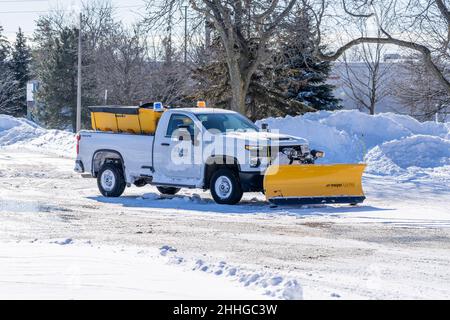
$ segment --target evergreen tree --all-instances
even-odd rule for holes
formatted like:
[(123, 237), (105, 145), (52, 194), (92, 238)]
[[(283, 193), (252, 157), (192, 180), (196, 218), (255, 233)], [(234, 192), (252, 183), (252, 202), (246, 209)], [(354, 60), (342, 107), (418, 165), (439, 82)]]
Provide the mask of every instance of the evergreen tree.
[[(227, 70), (227, 65), (223, 56), (223, 47), (218, 38), (214, 38), (211, 46), (206, 51), (202, 50), (198, 55), (200, 60), (196, 62), (197, 67), (193, 71), (192, 77), (195, 81), (196, 87), (192, 99), (195, 100), (206, 100), (208, 105), (220, 108), (230, 109), (232, 99), (231, 94), (230, 80)], [(273, 51), (269, 60), (263, 65), (259, 67), (252, 77), (249, 87), (246, 100), (246, 116), (253, 120), (256, 120), (270, 116), (284, 116), (287, 114), (292, 114), (291, 110), (295, 108), (299, 113), (303, 113), (314, 110), (306, 107), (297, 101), (292, 99), (288, 100), (279, 89), (274, 87), (276, 79), (274, 72), (275, 57)]]
[(14, 78), (12, 73), (9, 68), (9, 64), (10, 46), (9, 42), (3, 34), (3, 29), (0, 25), (0, 113), (5, 114), (12, 115), (16, 115), (18, 112), (17, 99), (18, 101), (18, 88), (17, 83)]
[(7, 67), (7, 58), (9, 57), (10, 51), (10, 45), (8, 41), (4, 35), (3, 34), (3, 28), (4, 27), (0, 26), (0, 71), (4, 72)]
[[(41, 84), (37, 97), (44, 105), (37, 117), (48, 126), (59, 128), (67, 128), (68, 123), (72, 124), (72, 128), (76, 128), (76, 109), (77, 53), (77, 45), (78, 31), (74, 28), (65, 27), (56, 33), (51, 33), (49, 37), (44, 37), (40, 38), (41, 43), (37, 43), (40, 56), (45, 56), (45, 59), (39, 59), (36, 69), (36, 73)], [(41, 27), (46, 28), (45, 23)]]
[[(331, 63), (319, 60), (314, 54), (314, 43), (315, 35), (312, 30), (310, 23), (310, 18), (302, 9), (296, 14), (294, 21), (287, 25), (286, 29), (281, 38), (280, 64), (275, 71), (277, 75), (275, 84), (275, 88), (279, 90), (288, 100), (295, 100), (305, 106), (318, 110), (333, 110), (341, 108), (340, 101), (333, 96), (333, 91), (334, 87), (326, 82), (331, 70)], [(298, 114), (294, 107), (287, 113), (292, 114)]]
[(17, 104), (20, 111), (20, 116), (26, 115), (27, 110), (26, 97), (26, 87), (27, 83), (30, 79), (30, 69), (31, 55), (30, 48), (27, 46), (26, 39), (20, 27), (16, 36), (16, 40), (13, 46), (11, 60), (9, 64), (11, 70), (15, 81), (17, 82), (18, 91), (18, 97)]
[(19, 96), (19, 92), (17, 83), (14, 78), (11, 72), (7, 69), (0, 74), (0, 114), (5, 114), (15, 116), (20, 113), (20, 109), (17, 103)]

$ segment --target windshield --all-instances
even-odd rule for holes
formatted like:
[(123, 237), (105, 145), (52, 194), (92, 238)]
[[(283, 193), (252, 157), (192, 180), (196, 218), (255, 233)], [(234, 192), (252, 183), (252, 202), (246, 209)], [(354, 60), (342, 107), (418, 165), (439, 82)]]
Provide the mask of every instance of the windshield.
[(250, 131), (255, 132), (259, 130), (258, 127), (249, 120), (241, 115), (236, 113), (209, 113), (207, 114), (200, 114), (196, 115), (204, 127), (204, 128), (213, 133), (224, 133), (228, 131), (237, 131), (246, 132)]

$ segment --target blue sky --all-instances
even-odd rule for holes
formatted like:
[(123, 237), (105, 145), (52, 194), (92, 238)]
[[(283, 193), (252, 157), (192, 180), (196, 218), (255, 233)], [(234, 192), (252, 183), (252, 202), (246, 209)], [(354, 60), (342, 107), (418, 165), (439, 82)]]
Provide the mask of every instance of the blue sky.
[[(44, 15), (43, 10), (45, 12), (56, 8), (60, 8), (71, 11), (78, 12), (81, 4), (82, 0), (0, 0), (0, 24), (4, 29), (4, 34), (11, 40), (15, 40), (15, 34), (20, 26), (27, 36), (31, 36), (35, 27), (35, 21), (40, 15)], [(117, 18), (127, 24), (131, 23), (139, 17), (139, 7), (135, 7), (131, 8), (117, 8)], [(144, 0), (108, 0), (117, 7), (144, 6)], [(96, 0), (84, 0), (84, 2), (94, 1)]]

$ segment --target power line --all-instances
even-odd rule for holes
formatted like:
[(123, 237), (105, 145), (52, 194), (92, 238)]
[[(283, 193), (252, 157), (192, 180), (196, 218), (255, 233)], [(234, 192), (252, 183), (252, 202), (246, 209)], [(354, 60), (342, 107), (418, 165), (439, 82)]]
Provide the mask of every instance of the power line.
[[(4, 34), (16, 34), (18, 32), (18, 28), (17, 30), (4, 30)], [(21, 31), (25, 34), (30, 33), (32, 33), (36, 30), (23, 30)]]
[(0, 0), (0, 3), (15, 3), (32, 2), (47, 2), (50, 0)]
[[(51, 11), (46, 10), (44, 11), (10, 11), (0, 12), (0, 14), (11, 14), (28, 13), (46, 13)], [(61, 11), (65, 12), (67, 11), (71, 11), (69, 10), (58, 10)]]
[[(33, 13), (49, 13), (53, 10), (32, 10), (28, 11), (8, 11), (0, 12), (0, 14), (17, 14), (24, 13), (28, 14)], [(144, 6), (140, 5), (134, 5), (130, 6), (117, 6), (113, 7), (113, 9), (134, 8), (141, 8)], [(56, 10), (54, 11), (61, 12), (71, 12), (74, 10)], [(38, 0), (40, 1), (42, 0)]]

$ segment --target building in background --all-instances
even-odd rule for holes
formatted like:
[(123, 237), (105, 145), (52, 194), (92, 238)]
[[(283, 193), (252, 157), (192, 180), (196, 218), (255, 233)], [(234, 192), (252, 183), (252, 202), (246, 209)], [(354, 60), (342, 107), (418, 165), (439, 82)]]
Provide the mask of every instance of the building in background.
[[(328, 81), (331, 84), (335, 87), (334, 93), (337, 98), (341, 99), (344, 109), (357, 109), (363, 112), (369, 112), (361, 104), (358, 100), (362, 99), (368, 102), (370, 92), (368, 76), (369, 72), (367, 64), (358, 62), (348, 62), (347, 64), (343, 62), (337, 62), (334, 65)], [(386, 112), (407, 112), (401, 104), (389, 90), (399, 66), (384, 62), (380, 64), (380, 68), (384, 74), (382, 82), (378, 87), (378, 95), (375, 109), (375, 113)]]
[[(373, 94), (372, 90), (373, 84), (371, 74), (374, 68), (373, 63), (363, 62), (336, 62), (333, 66), (328, 82), (336, 87), (334, 93), (336, 97), (341, 99), (344, 109), (357, 109), (363, 112), (368, 112), (364, 105), (369, 103), (370, 98)], [(402, 104), (396, 96), (393, 89), (398, 85), (398, 79), (407, 77), (405, 67), (405, 63), (418, 59), (416, 56), (402, 56), (398, 54), (385, 54), (379, 63), (377, 73), (375, 113), (386, 112), (391, 112), (409, 114), (408, 108)]]

